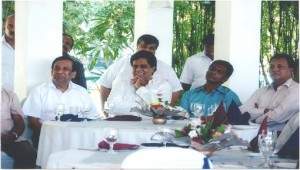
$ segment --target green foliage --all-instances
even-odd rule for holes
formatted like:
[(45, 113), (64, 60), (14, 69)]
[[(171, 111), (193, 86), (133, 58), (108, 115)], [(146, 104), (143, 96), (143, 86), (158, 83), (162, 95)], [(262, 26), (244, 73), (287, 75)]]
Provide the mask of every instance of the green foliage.
[(173, 28), (174, 35), (173, 42), (173, 67), (176, 72), (178, 76), (180, 76), (185, 62), (187, 58), (199, 52), (203, 51), (202, 40), (205, 36), (209, 34), (214, 32), (215, 16), (215, 2), (210, 0), (210, 3), (204, 3), (204, 1), (174, 1), (174, 10), (173, 21), (174, 19)]
[(270, 84), (268, 77), (268, 62), (271, 56), (276, 53), (285, 53), (290, 55), (295, 59), (299, 58), (298, 54), (299, 54), (298, 44), (299, 40), (299, 1), (263, 1), (262, 4), (261, 27), (261, 31), (260, 66), (261, 66), (260, 73), (261, 77), (260, 82), (260, 86), (262, 86)]
[[(2, 1), (2, 22), (4, 26), (4, 24), (7, 16), (8, 16), (15, 13), (15, 2), (13, 1)], [(2, 28), (2, 34), (4, 34), (4, 30)]]
[(133, 27), (134, 29), (134, 1), (125, 0), (123, 1), (64, 1), (64, 31), (72, 36), (73, 36), (75, 42), (73, 47), (73, 51), (76, 57), (84, 63), (86, 63), (86, 67), (92, 75), (91, 77), (87, 77), (87, 80), (96, 81), (101, 77), (103, 71), (94, 71), (95, 67), (107, 68), (112, 61), (121, 56), (122, 49), (129, 48), (133, 41), (134, 35)]

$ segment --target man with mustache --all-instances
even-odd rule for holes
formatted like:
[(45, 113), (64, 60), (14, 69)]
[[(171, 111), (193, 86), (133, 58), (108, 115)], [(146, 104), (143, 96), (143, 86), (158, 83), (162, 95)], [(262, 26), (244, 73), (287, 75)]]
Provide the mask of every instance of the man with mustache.
[(140, 107), (139, 103), (143, 103), (149, 106), (152, 101), (158, 101), (158, 97), (166, 101), (170, 102), (172, 97), (172, 88), (168, 81), (162, 77), (154, 73), (156, 70), (157, 64), (157, 60), (155, 56), (151, 52), (147, 51), (140, 51), (132, 55), (130, 59), (130, 63), (132, 67), (132, 74), (131, 79), (127, 77), (117, 77), (114, 81), (112, 85), (112, 89), (107, 101), (114, 104), (114, 114), (118, 115), (125, 114), (140, 115), (135, 112), (131, 112), (131, 108), (136, 107)]
[(276, 54), (270, 59), (269, 66), (270, 64), (269, 73), (273, 81), (269, 86), (262, 87), (255, 91), (253, 95), (240, 107), (241, 112), (245, 114), (249, 113), (251, 117), (252, 122), (258, 123), (262, 123), (263, 119), (268, 115), (268, 127), (277, 130), (282, 130), (288, 120), (295, 114), (299, 111), (299, 84), (292, 79), (294, 63), (292, 58), (286, 54)]
[(215, 60), (209, 67), (206, 73), (206, 83), (203, 85), (189, 91), (185, 92), (180, 101), (180, 106), (190, 113), (191, 116), (195, 116), (191, 113), (190, 106), (192, 102), (198, 102), (204, 105), (206, 109), (204, 115), (208, 116), (208, 108), (216, 104), (219, 105), (222, 100), (224, 102), (226, 111), (227, 111), (233, 99), (233, 101), (240, 107), (241, 103), (238, 96), (230, 89), (227, 87), (221, 85), (227, 81), (233, 72), (233, 67), (229, 62), (221, 60)]
[(15, 15), (11, 15), (6, 18), (6, 20), (4, 26), (4, 30), (5, 34), (2, 37), (2, 87), (3, 87), (9, 90), (14, 91), (14, 75), (15, 55)]

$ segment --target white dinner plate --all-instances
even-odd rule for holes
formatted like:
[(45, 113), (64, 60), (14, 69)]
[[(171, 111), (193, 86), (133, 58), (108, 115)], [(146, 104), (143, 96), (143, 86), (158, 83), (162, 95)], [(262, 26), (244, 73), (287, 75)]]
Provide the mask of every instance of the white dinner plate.
[(232, 125), (232, 129), (243, 130), (253, 129), (257, 129), (258, 127), (257, 126), (243, 125)]
[(276, 163), (275, 166), (279, 168), (286, 168), (295, 169), (296, 167), (296, 163)]

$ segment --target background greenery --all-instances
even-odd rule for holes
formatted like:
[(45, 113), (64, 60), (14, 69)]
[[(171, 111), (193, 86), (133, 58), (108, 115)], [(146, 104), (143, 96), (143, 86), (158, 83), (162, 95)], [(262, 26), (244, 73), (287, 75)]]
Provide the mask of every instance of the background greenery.
[[(126, 54), (125, 52), (134, 53), (134, 1), (130, 0), (124, 0), (122, 1), (104, 1), (100, 2), (94, 1), (64, 1), (64, 32), (70, 34), (74, 37), (75, 41), (73, 49), (73, 55), (84, 63), (87, 71), (89, 72), (87, 79), (98, 87), (96, 82), (101, 76), (104, 70), (116, 59)], [(268, 76), (268, 61), (272, 54), (280, 52), (290, 54), (294, 59), (298, 59), (299, 25), (299, 9), (298, 1), (263, 1), (262, 5), (260, 63), (260, 80), (258, 83), (262, 86), (270, 83)], [(201, 41), (205, 35), (214, 32), (215, 18), (215, 1), (174, 1), (174, 16), (173, 63), (173, 67), (179, 77), (186, 59), (190, 56), (203, 50)], [(2, 1), (2, 20), (14, 12), (14, 1)]]

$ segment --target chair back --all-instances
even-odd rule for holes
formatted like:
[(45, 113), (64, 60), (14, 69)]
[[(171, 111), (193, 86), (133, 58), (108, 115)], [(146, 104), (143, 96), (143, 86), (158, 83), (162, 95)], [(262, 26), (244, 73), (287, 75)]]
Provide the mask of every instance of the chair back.
[(141, 149), (127, 156), (122, 163), (121, 169), (146, 169), (144, 168), (151, 169), (202, 169), (205, 167), (213, 168), (211, 161), (207, 159), (205, 155), (198, 151), (192, 149), (188, 149), (175, 147), (162, 147), (160, 148), (151, 148)]

